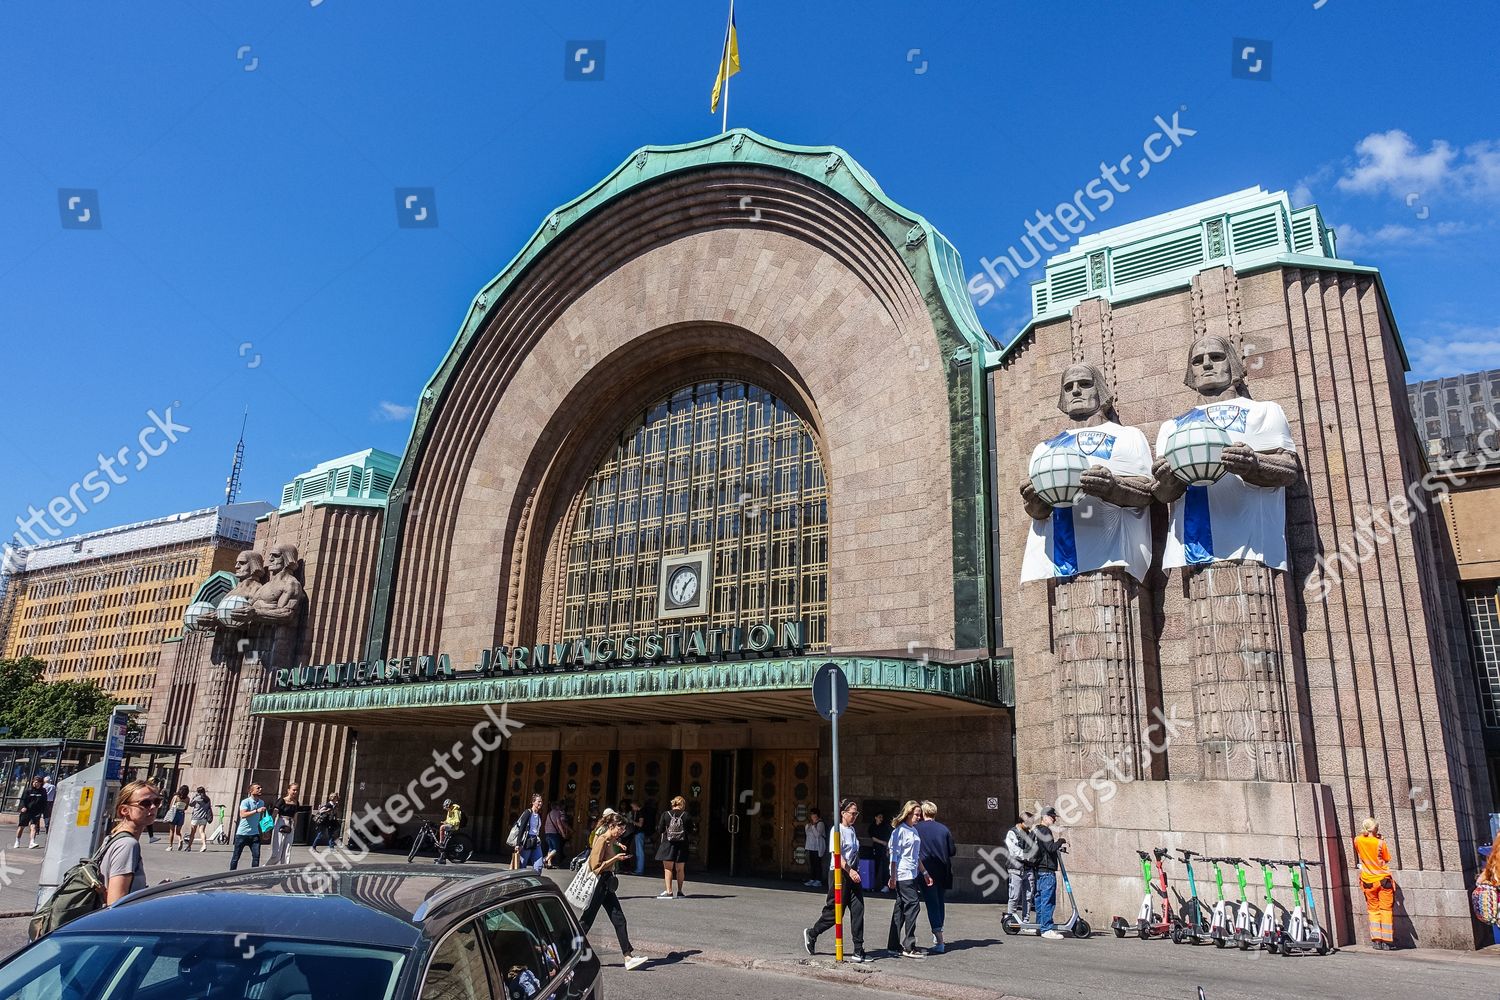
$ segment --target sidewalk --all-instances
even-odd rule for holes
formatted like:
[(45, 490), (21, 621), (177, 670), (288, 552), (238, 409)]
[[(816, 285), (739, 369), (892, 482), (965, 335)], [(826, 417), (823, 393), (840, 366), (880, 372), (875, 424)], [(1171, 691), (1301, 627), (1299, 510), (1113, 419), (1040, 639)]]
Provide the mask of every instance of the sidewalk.
[[(1494, 998), (1500, 971), (1500, 948), (1477, 954), (1429, 950), (1389, 953), (1350, 949), (1327, 956), (1280, 957), (1262, 953), (1114, 937), (1107, 931), (1088, 940), (1045, 941), (1029, 936), (1008, 937), (1000, 931), (1000, 906), (984, 903), (948, 903), (948, 953), (919, 960), (883, 957), (892, 905), (888, 896), (873, 895), (866, 903), (865, 949), (878, 959), (871, 965), (837, 967), (832, 959), (832, 932), (817, 942), (819, 954), (810, 959), (802, 949), (801, 931), (817, 918), (824, 894), (784, 883), (715, 878), (691, 880), (688, 899), (657, 900), (661, 877), (622, 876), (620, 894), (636, 947), (655, 958), (787, 974), (941, 1000), (997, 1000), (1000, 996), (1036, 1000), (1194, 998), (1202, 985), (1209, 1000), (1288, 1000), (1356, 996), (1363, 1000), (1402, 1000), (1422, 994), (1458, 998)], [(214, 845), (207, 854), (164, 851), (165, 838), (142, 846), (149, 882), (227, 869), (230, 848)], [(0, 857), (11, 875), (0, 889), (0, 912), (30, 914), (43, 851), (7, 850)], [(602, 917), (590, 935), (608, 964), (619, 962), (611, 926)], [(24, 942), (23, 919), (0, 923), (0, 947), (7, 952)], [(931, 942), (924, 915), (918, 922), (920, 944)], [(1110, 914), (1087, 914), (1096, 927), (1107, 926)], [(372, 860), (404, 861), (404, 854), (372, 854)], [(294, 847), (293, 863), (307, 861), (307, 849)], [(493, 864), (471, 863), (464, 870), (495, 868)], [(547, 872), (562, 885), (569, 872)], [(671, 965), (658, 969), (662, 977), (673, 976)]]

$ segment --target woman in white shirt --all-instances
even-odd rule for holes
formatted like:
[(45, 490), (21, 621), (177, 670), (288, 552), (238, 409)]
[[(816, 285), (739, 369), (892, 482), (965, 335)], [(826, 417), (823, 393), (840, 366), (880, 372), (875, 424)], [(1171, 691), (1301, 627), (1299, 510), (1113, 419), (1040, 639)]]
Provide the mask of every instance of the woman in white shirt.
[(823, 888), (823, 876), (828, 866), (828, 831), (819, 811), (815, 808), (809, 812), (809, 819), (804, 828), (805, 836), (804, 844), (810, 876), (803, 884), (809, 887)]
[(926, 953), (916, 947), (915, 930), (920, 908), (919, 879), (923, 885), (931, 885), (932, 881), (921, 862), (921, 840), (914, 824), (921, 819), (920, 803), (909, 799), (895, 816), (889, 844), (890, 870), (889, 886), (896, 894), (888, 941), (887, 950), (907, 958), (920, 959), (926, 957)]

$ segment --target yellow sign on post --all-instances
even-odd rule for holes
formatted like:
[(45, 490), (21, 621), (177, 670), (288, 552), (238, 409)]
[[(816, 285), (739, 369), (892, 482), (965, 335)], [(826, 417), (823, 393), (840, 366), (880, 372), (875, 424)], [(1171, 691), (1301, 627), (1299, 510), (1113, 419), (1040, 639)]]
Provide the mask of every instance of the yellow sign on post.
[(92, 812), (92, 806), (95, 790), (91, 785), (86, 785), (80, 789), (79, 805), (76, 817), (76, 826), (85, 827), (89, 825)]

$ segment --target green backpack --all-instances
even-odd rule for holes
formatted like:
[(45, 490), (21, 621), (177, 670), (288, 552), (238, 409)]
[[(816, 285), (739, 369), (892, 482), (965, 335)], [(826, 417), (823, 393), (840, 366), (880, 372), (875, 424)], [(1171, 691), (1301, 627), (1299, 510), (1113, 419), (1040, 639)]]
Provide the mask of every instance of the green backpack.
[(99, 871), (99, 865), (106, 850), (119, 839), (133, 837), (130, 833), (121, 831), (109, 836), (92, 857), (81, 860), (64, 874), (60, 884), (50, 898), (39, 907), (28, 926), (28, 939), (33, 941), (82, 916), (102, 908), (105, 904), (107, 886)]

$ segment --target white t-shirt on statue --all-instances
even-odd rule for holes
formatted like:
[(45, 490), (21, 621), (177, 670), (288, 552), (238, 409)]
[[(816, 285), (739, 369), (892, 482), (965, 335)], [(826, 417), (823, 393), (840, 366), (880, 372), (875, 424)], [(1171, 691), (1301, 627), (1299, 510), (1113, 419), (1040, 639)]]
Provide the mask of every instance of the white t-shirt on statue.
[[(1139, 581), (1144, 578), (1151, 560), (1151, 528), (1147, 509), (1121, 507), (1081, 492), (1071, 508), (1055, 508), (1046, 520), (1032, 520), (1022, 565), (1022, 582), (1064, 577), (1109, 567), (1122, 567)], [(1091, 464), (1103, 465), (1118, 475), (1151, 476), (1151, 453), (1143, 431), (1110, 421), (1064, 432), (1036, 446), (1027, 467), (1046, 451), (1058, 447), (1076, 447)]]
[[(1190, 486), (1185, 494), (1172, 504), (1169, 531), (1164, 550), (1163, 567), (1169, 569), (1227, 560), (1253, 561), (1284, 572), (1287, 568), (1285, 488), (1255, 486), (1228, 472), (1211, 486)], [(1258, 452), (1279, 449), (1296, 452), (1289, 424), (1281, 407), (1275, 402), (1229, 397), (1196, 408), (1163, 422), (1157, 434), (1156, 455), (1164, 455), (1168, 437), (1179, 425), (1207, 421), (1225, 429), (1232, 442), (1243, 442)]]

